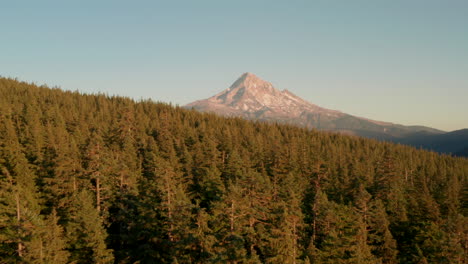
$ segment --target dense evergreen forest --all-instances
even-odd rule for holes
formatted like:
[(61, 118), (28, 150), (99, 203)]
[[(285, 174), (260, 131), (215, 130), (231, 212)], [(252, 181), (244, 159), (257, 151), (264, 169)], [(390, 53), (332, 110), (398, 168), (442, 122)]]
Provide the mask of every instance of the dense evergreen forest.
[(103, 95), (88, 95), (40, 86), (0, 77), (0, 263), (373, 263), (467, 263), (468, 242), (467, 199), (468, 159), (451, 157), (400, 145), (282, 125), (259, 123), (191, 111), (165, 104)]

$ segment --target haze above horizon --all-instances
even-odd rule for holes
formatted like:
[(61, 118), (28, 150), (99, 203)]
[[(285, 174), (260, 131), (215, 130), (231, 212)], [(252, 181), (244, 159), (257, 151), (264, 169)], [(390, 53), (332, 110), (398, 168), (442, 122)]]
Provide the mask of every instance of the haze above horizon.
[(99, 92), (162, 101), (182, 105), (197, 100), (207, 98), (227, 88), (244, 72), (252, 72), (281, 90), (287, 89), (304, 99), (320, 106), (371, 119), (407, 125), (423, 125), (448, 131), (468, 128), (468, 1), (404, 0), (388, 1), (188, 1), (12, 1), (3, 3), (0, 19), (2, 42), (0, 53), (0, 76), (90, 93)]

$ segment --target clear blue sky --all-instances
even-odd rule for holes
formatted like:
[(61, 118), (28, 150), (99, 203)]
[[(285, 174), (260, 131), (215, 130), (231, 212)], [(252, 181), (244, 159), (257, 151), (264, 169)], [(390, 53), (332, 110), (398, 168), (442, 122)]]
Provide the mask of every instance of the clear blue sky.
[(468, 0), (425, 0), (351, 1), (347, 0), (301, 1), (224, 1), (220, 0), (166, 1), (23, 1), (3, 1), (0, 12), (0, 75), (31, 82), (86, 92), (100, 92), (128, 96), (138, 99), (145, 98), (182, 105), (195, 100), (206, 98), (228, 87), (243, 72), (251, 72), (273, 83), (278, 89), (287, 89), (318, 105), (373, 119), (404, 124), (419, 124), (446, 130), (453, 130), (468, 127)]

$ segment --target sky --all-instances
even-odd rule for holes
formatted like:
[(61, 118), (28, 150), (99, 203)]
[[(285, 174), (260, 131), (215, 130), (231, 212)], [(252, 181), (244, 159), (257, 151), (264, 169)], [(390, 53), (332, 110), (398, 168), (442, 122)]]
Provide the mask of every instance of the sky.
[(0, 76), (81, 92), (128, 96), (137, 99), (149, 99), (181, 105), (200, 99), (205, 99), (227, 88), (244, 72), (252, 72), (281, 90), (286, 89), (317, 105), (362, 117), (407, 125), (423, 125), (449, 131), (468, 127), (468, 0), (371, 0), (277, 1), (245, 0), (227, 1), (217, 0), (125, 1), (83, 0), (77, 1), (19, 0), (2, 2), (0, 9)]

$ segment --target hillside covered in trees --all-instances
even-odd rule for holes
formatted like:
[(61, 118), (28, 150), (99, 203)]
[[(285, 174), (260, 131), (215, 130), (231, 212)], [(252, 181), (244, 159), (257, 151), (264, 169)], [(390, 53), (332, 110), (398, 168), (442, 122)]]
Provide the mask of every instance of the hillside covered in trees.
[(42, 87), (0, 77), (0, 263), (373, 263), (467, 263), (468, 231), (467, 213), (468, 201), (468, 159), (445, 156), (400, 145), (282, 125), (260, 123), (199, 113), (164, 104), (103, 95), (87, 95)]

